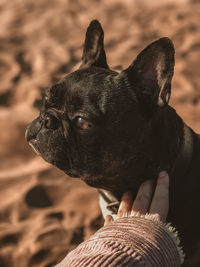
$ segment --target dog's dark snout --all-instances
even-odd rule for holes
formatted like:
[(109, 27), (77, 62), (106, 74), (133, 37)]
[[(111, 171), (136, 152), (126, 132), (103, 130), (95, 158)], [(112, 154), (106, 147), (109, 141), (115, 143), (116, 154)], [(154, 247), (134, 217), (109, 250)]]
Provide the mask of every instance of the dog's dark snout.
[(48, 129), (56, 130), (59, 126), (59, 122), (57, 118), (54, 116), (50, 114), (47, 114), (45, 117), (44, 126)]
[(25, 137), (28, 142), (32, 140), (33, 139), (35, 139), (42, 126), (40, 119), (41, 118), (36, 118), (33, 122), (29, 124), (25, 133)]

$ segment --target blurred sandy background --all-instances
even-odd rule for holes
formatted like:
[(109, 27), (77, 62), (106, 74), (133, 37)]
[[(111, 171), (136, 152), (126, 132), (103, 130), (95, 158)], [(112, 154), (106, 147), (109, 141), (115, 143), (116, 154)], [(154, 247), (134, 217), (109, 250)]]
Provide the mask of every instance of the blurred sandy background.
[(112, 0), (75, 0), (26, 0), (0, 0), (0, 267), (23, 267), (30, 266), (49, 267), (61, 260), (65, 254), (90, 235), (101, 226), (102, 220), (98, 206), (98, 196), (96, 190), (88, 187), (79, 181), (71, 179), (36, 156), (24, 139), (24, 134), (27, 124), (38, 115), (38, 111), (34, 106), (42, 91), (58, 79), (78, 66), (80, 62), (85, 31), (91, 19), (98, 18), (101, 22), (105, 32), (105, 46), (110, 67), (120, 65), (127, 68), (139, 51), (151, 42), (160, 37), (167, 36), (173, 40), (176, 50), (176, 65), (172, 93), (171, 104), (190, 126), (200, 133), (200, 19), (200, 1), (195, 0), (191, 1), (177, 0), (170, 1)]

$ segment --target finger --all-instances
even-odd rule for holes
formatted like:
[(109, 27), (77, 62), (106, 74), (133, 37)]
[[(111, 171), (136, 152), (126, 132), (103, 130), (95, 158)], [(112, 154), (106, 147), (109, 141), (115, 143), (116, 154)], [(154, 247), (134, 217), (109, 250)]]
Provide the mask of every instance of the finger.
[(110, 215), (106, 215), (104, 225), (106, 225), (112, 222), (113, 221), (113, 217)]
[(149, 180), (148, 180), (144, 182), (140, 187), (135, 200), (133, 203), (132, 210), (140, 213), (143, 214), (147, 213), (149, 208), (152, 197), (153, 183), (153, 181)]
[(150, 213), (155, 213), (159, 214), (160, 218), (161, 221), (165, 222), (168, 214), (169, 204), (169, 177), (166, 171), (161, 171), (163, 172), (160, 172), (157, 182), (157, 183), (154, 195), (152, 201), (150, 209)]
[(131, 211), (132, 201), (132, 194), (129, 192), (127, 192), (123, 194), (120, 205), (118, 211), (116, 218), (119, 218), (123, 216), (123, 214)]

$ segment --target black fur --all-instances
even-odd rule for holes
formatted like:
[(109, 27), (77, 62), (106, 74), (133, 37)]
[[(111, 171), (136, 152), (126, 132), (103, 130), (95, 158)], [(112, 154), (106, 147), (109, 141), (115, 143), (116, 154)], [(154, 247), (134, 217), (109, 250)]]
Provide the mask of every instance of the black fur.
[[(147, 179), (155, 179), (160, 170), (166, 170), (171, 174), (183, 143), (183, 121), (168, 104), (171, 92), (171, 82), (174, 66), (174, 48), (172, 42), (167, 38), (162, 38), (151, 44), (141, 52), (128, 68), (120, 73), (110, 70), (107, 64), (103, 43), (103, 29), (97, 20), (91, 22), (87, 31), (81, 66), (78, 70), (68, 75), (55, 85), (47, 90), (46, 97), (40, 116), (29, 125), (26, 134), (26, 138), (43, 158), (48, 162), (56, 166), (72, 177), (78, 177), (85, 181), (89, 186), (110, 190), (119, 200), (123, 192), (132, 190), (135, 194), (140, 184)], [(200, 183), (197, 179), (195, 186), (191, 187), (193, 177), (181, 177), (170, 175), (170, 208), (169, 219), (180, 229), (182, 241), (189, 258), (194, 252), (200, 238), (200, 229), (195, 236), (194, 229), (199, 227), (200, 219), (196, 214), (199, 203), (199, 198), (196, 194), (200, 188)], [(85, 130), (78, 128), (78, 122), (79, 116), (89, 122), (89, 128)], [(195, 157), (200, 158), (198, 148)], [(196, 177), (200, 175), (193, 171), (192, 175)], [(196, 147), (199, 147), (199, 141), (196, 141)]]

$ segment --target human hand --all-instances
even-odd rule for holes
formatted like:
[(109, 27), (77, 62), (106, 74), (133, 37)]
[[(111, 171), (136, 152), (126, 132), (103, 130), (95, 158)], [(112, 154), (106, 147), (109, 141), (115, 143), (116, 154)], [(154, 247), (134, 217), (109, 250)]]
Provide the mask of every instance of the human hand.
[[(127, 192), (123, 194), (121, 201), (116, 218), (117, 219), (122, 217), (126, 213), (130, 213), (131, 211), (138, 212), (141, 214), (151, 213), (149, 214), (158, 214), (162, 222), (165, 222), (168, 214), (169, 204), (169, 178), (168, 174), (164, 171), (159, 173), (156, 188), (152, 199), (153, 189), (153, 181), (149, 180), (145, 181), (140, 187), (138, 191), (137, 195), (134, 201), (133, 200), (131, 192)], [(107, 215), (105, 219), (104, 225), (109, 224), (113, 219), (111, 215)]]

